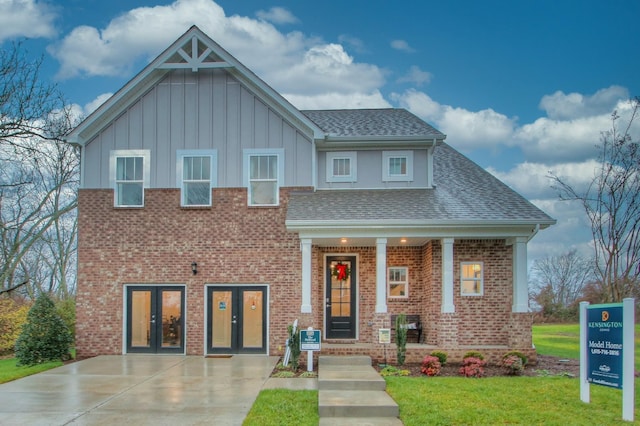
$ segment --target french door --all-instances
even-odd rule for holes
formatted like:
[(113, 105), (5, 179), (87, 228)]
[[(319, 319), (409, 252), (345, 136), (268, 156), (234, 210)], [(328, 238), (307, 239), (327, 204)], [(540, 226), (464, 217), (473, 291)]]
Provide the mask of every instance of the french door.
[(208, 324), (207, 329), (207, 353), (212, 354), (220, 353), (229, 354), (254, 353), (265, 354), (267, 347), (266, 343), (267, 315), (266, 302), (267, 292), (265, 286), (209, 286), (207, 293), (207, 304), (208, 308), (207, 317)]
[(356, 337), (356, 326), (357, 322), (356, 315), (357, 308), (356, 303), (357, 264), (355, 256), (332, 256), (326, 258), (326, 280), (325, 327), (327, 339), (352, 339)]
[(127, 353), (184, 353), (184, 287), (178, 286), (127, 286)]

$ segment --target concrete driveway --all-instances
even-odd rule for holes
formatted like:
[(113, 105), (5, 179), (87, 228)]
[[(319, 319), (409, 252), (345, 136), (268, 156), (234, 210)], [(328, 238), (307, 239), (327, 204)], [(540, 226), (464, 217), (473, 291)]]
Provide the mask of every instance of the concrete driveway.
[(200, 424), (241, 425), (263, 385), (267, 380), (278, 359), (277, 357), (257, 356), (234, 356), (230, 358), (208, 358), (192, 356), (139, 355), (101, 356), (73, 363), (48, 371), (0, 385), (0, 425), (196, 425)]

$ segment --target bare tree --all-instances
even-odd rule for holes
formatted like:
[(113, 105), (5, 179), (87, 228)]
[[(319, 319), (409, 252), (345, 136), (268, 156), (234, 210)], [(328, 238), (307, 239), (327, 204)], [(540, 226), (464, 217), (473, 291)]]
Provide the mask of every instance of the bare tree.
[(606, 299), (602, 302), (620, 302), (623, 298), (638, 294), (640, 267), (640, 149), (637, 137), (633, 140), (632, 133), (633, 125), (638, 116), (640, 105), (640, 98), (636, 98), (631, 101), (631, 111), (626, 125), (621, 125), (617, 111), (612, 114), (612, 129), (601, 134), (601, 143), (598, 147), (600, 165), (588, 187), (583, 191), (577, 190), (557, 175), (550, 175), (562, 200), (575, 200), (581, 203), (590, 222), (595, 252), (595, 265), (598, 279)]
[[(14, 44), (10, 50), (0, 50), (0, 294), (34, 283), (35, 271), (46, 270), (43, 274), (61, 281), (67, 279), (70, 262), (69, 252), (72, 257), (75, 250), (74, 218), (77, 201), (77, 187), (79, 172), (79, 160), (76, 148), (63, 142), (62, 137), (71, 127), (70, 111), (56, 87), (40, 81), (39, 73), (41, 61), (29, 61), (20, 44)], [(41, 249), (48, 243), (50, 248), (47, 252)], [(63, 241), (58, 238), (71, 238)]]
[(542, 258), (535, 261), (531, 270), (531, 287), (533, 291), (532, 298), (542, 308), (544, 316), (553, 316), (566, 319), (574, 314), (578, 315), (576, 302), (582, 297), (585, 286), (593, 281), (594, 275), (593, 262), (578, 255), (576, 250), (572, 250), (562, 255)]

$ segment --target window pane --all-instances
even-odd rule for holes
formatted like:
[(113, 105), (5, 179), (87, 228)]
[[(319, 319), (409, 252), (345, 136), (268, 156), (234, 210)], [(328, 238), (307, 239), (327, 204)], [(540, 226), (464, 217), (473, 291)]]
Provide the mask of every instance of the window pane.
[(480, 282), (475, 280), (467, 280), (462, 282), (462, 289), (463, 293), (468, 294), (479, 294), (480, 292)]
[(277, 179), (277, 156), (268, 156), (269, 166), (268, 179)]
[(406, 166), (406, 157), (393, 157), (389, 159), (389, 175), (407, 175)]
[(337, 158), (333, 160), (333, 176), (350, 176), (351, 172), (350, 171), (350, 158)]
[(256, 182), (251, 182), (251, 205), (273, 205), (277, 204), (276, 196), (277, 190), (277, 182), (268, 182), (258, 181)]
[(134, 157), (129, 159), (134, 163), (134, 169), (133, 180), (137, 180), (139, 181), (143, 180), (143, 157)]
[(462, 265), (462, 277), (465, 278), (474, 278), (478, 279), (481, 278), (482, 267), (481, 265), (477, 263), (472, 263), (474, 264), (466, 264)]
[(208, 182), (188, 182), (184, 184), (184, 205), (210, 205), (210, 186)]
[(210, 180), (211, 178), (211, 173), (210, 169), (211, 161), (210, 157), (201, 157), (201, 179), (204, 180)]
[(125, 162), (126, 158), (122, 157), (118, 157), (116, 160), (116, 179), (119, 180), (123, 180), (125, 175)]
[(405, 284), (390, 284), (390, 296), (395, 297), (399, 297), (406, 296), (406, 288)]
[(188, 180), (192, 179), (192, 168), (193, 158), (191, 157), (184, 157), (183, 160), (183, 178), (184, 180)]
[(143, 187), (142, 183), (120, 183), (117, 185), (118, 195), (118, 205), (129, 206), (141, 206), (143, 198)]

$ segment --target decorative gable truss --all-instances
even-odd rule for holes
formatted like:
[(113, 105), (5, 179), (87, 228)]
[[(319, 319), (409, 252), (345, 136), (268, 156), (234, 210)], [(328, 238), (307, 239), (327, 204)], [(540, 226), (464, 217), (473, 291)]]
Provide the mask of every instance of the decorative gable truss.
[(162, 69), (190, 69), (196, 73), (199, 69), (230, 68), (234, 66), (215, 55), (210, 47), (196, 35), (194, 34), (190, 39), (162, 64), (158, 64), (157, 68)]

